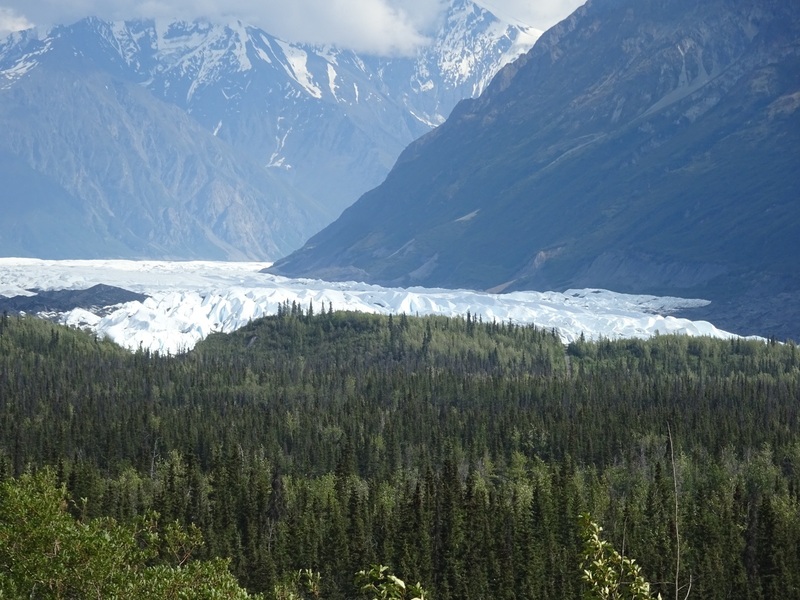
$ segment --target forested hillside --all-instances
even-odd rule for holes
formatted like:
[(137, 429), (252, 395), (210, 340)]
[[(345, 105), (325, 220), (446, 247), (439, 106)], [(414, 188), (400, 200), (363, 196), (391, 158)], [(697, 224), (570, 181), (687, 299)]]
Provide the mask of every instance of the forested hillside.
[(88, 334), (35, 319), (4, 315), (0, 321), (0, 479), (7, 481), (48, 465), (76, 501), (68, 509), (84, 520), (112, 517), (124, 525), (154, 510), (163, 524), (197, 525), (206, 541), (192, 559), (230, 558), (231, 570), (246, 589), (276, 598), (301, 568), (319, 572), (320, 597), (333, 600), (359, 597), (352, 575), (374, 563), (386, 564), (405, 581), (421, 581), (433, 600), (580, 598), (585, 590), (579, 513), (589, 513), (618, 550), (635, 558), (653, 591), (674, 598), (676, 580), (696, 598), (800, 598), (800, 362), (795, 345), (664, 336), (648, 340), (577, 342), (565, 348), (552, 331), (466, 319), (388, 317), (285, 306), (278, 316), (262, 319), (231, 335), (214, 334), (190, 353), (174, 357), (128, 352)]

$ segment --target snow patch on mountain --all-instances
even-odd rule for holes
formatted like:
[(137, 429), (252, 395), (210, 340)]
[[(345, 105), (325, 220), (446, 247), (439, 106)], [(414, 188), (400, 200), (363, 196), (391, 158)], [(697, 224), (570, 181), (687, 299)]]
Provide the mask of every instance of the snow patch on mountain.
[(230, 46), (233, 50), (233, 54), (239, 66), (239, 71), (245, 71), (250, 70), (252, 66), (247, 53), (247, 46), (250, 36), (246, 28), (239, 20), (228, 25), (228, 29), (232, 34), (232, 38)]
[[(201, 21), (191, 23), (180, 21), (168, 22), (156, 19), (152, 24), (153, 57), (159, 65), (158, 71), (162, 73), (174, 71), (192, 80), (185, 100), (189, 104), (198, 88), (212, 85), (231, 73), (251, 71), (253, 65), (248, 54), (248, 46), (252, 44), (248, 28), (239, 21), (233, 21), (225, 25), (213, 24)], [(118, 38), (123, 38), (128, 35), (131, 28), (136, 26), (137, 22), (115, 23)], [(147, 22), (140, 22), (140, 26)]]
[(336, 92), (338, 86), (336, 82), (337, 74), (335, 69), (333, 65), (329, 63), (327, 66), (329, 89), (332, 95), (337, 101), (341, 101)]
[(463, 316), (469, 313), (482, 319), (525, 324), (556, 330), (565, 344), (579, 338), (645, 338), (660, 334), (679, 334), (725, 338), (737, 337), (706, 322), (666, 316), (667, 312), (708, 304), (705, 300), (623, 294), (594, 289), (559, 292), (517, 292), (509, 294), (494, 294), (465, 290), (387, 288), (359, 283), (286, 278), (260, 272), (271, 263), (92, 260), (53, 261), (17, 258), (0, 258), (0, 295), (11, 296), (35, 293), (31, 290), (85, 289), (100, 283), (120, 287), (149, 296), (147, 300), (131, 302), (94, 312), (79, 308), (57, 316), (60, 322), (89, 329), (130, 349), (142, 349), (174, 354), (188, 350), (212, 332), (231, 332), (260, 317), (276, 313), (280, 304), (296, 302), (303, 308), (349, 310), (382, 314), (434, 315)]
[(3, 76), (6, 80), (3, 85), (3, 90), (12, 86), (15, 80), (23, 76), (34, 68), (39, 64), (38, 61), (26, 56), (27, 60), (21, 60), (13, 66), (2, 73)]
[(261, 60), (268, 64), (272, 64), (272, 60), (265, 50), (260, 47), (256, 46), (255, 45), (255, 49), (256, 53)]
[(287, 73), (309, 93), (313, 97), (318, 99), (322, 98), (322, 93), (319, 87), (314, 83), (312, 75), (308, 69), (308, 54), (300, 48), (278, 40), (278, 43), (282, 50), (287, 61), (288, 66)]
[[(48, 39), (43, 42), (38, 42), (36, 30), (13, 33), (0, 43), (0, 89), (10, 89), (18, 79), (30, 72), (40, 64), (40, 57), (48, 53), (52, 46), (52, 40)], [(8, 62), (8, 66), (3, 69), (2, 64), (4, 57)], [(28, 51), (22, 51), (23, 47)], [(34, 47), (25, 48), (29, 45)]]

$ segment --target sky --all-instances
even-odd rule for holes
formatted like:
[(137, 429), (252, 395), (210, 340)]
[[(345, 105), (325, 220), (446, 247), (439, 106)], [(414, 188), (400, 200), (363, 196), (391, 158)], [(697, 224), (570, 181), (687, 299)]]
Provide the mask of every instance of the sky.
[[(138, 18), (162, 18), (226, 20), (236, 19), (261, 28), (271, 34), (290, 42), (328, 43), (371, 54), (407, 54), (424, 45), (438, 24), (447, 0), (67, 0), (0, 0), (0, 38), (13, 31), (35, 27), (45, 30), (56, 24), (69, 24), (89, 15), (111, 20)], [(475, 0), (499, 16), (544, 30), (561, 20), (586, 0)]]

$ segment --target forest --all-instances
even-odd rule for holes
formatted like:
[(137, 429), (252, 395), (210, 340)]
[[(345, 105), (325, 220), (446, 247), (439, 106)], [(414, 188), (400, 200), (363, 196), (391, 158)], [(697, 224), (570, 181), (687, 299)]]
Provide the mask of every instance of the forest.
[[(378, 316), (286, 304), (276, 316), (263, 318), (232, 334), (213, 334), (188, 353), (172, 356), (128, 351), (88, 333), (31, 317), (4, 314), (0, 323), (0, 484), (0, 540), (17, 481), (60, 491), (64, 515), (96, 531), (149, 531), (159, 542), (145, 559), (149, 569), (167, 562), (163, 545), (180, 531), (204, 539), (176, 561), (213, 566), (213, 576), (223, 582), (226, 567), (244, 591), (271, 599), (306, 597), (340, 600), (364, 597), (354, 573), (383, 564), (404, 581), (421, 583), (429, 600), (522, 600), (594, 597), (586, 578), (586, 522), (602, 527), (603, 541), (634, 560), (653, 597), (729, 599), (800, 598), (800, 360), (795, 343), (660, 336), (648, 340), (578, 341), (565, 346), (554, 331), (465, 317)], [(0, 550), (0, 584), (10, 581), (11, 559)], [(313, 593), (296, 589), (299, 573), (314, 580)]]

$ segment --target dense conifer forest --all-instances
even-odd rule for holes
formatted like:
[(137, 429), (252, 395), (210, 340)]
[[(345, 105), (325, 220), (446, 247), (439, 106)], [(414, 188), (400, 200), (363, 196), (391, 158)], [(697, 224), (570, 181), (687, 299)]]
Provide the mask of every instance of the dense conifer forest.
[(13, 482), (44, 471), (73, 498), (66, 509), (83, 524), (111, 518), (122, 526), (156, 513), (166, 536), (169, 524), (200, 530), (206, 543), (194, 551), (190, 560), (228, 559), (231, 572), (247, 591), (278, 599), (297, 573), (314, 573), (320, 598), (339, 600), (361, 597), (353, 574), (374, 564), (385, 564), (406, 581), (421, 582), (432, 600), (580, 598), (586, 593), (584, 536), (579, 515), (585, 513), (603, 527), (602, 535), (623, 555), (634, 557), (653, 593), (675, 598), (676, 585), (693, 598), (728, 599), (800, 598), (800, 358), (795, 345), (668, 336), (637, 340), (561, 343), (553, 331), (467, 318), (376, 316), (285, 305), (277, 316), (258, 320), (231, 335), (213, 334), (189, 353), (173, 357), (127, 351), (87, 333), (33, 318), (3, 315), (0, 325), (0, 481)]

